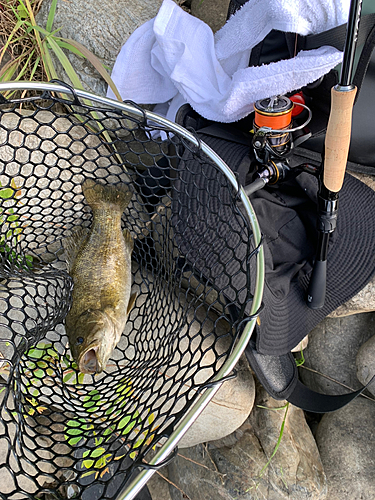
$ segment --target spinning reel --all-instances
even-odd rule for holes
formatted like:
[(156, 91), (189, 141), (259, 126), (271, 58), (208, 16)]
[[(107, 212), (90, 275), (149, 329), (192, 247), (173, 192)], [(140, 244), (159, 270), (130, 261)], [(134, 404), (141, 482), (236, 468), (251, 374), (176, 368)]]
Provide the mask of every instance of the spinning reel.
[[(275, 96), (257, 101), (254, 106), (255, 110), (255, 115), (253, 123), (253, 134), (252, 144), (255, 157), (254, 174), (253, 182), (245, 187), (245, 193), (249, 195), (268, 184), (275, 184), (305, 171), (317, 176), (319, 172), (316, 167), (305, 164), (295, 167), (291, 167), (289, 159), (294, 149), (312, 136), (311, 132), (306, 128), (312, 117), (312, 113), (309, 107), (305, 104), (302, 94), (296, 94), (290, 98), (283, 96)], [(293, 126), (293, 118), (302, 114), (306, 109), (308, 116), (302, 124)]]

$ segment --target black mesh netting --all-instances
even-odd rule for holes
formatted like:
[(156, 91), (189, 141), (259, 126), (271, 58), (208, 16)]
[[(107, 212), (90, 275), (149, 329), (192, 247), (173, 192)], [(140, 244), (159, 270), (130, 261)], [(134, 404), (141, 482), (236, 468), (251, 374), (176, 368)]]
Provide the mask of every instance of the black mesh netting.
[[(178, 135), (166, 130), (159, 137), (157, 124), (119, 110), (44, 92), (29, 92), (17, 101), (15, 95), (0, 101), (0, 482), (0, 498), (80, 498), (89, 500), (116, 498), (136, 469), (170, 434), (200, 393), (227, 360), (244, 320), (244, 310), (251, 300), (249, 262), (253, 249), (251, 226), (244, 214), (237, 194), (226, 177), (202, 151)], [(67, 271), (62, 241), (78, 226), (91, 227), (91, 212), (82, 193), (82, 182), (89, 177), (101, 183), (129, 184), (134, 195), (123, 216), (123, 225), (129, 229), (135, 241), (132, 257), (133, 291), (138, 295), (120, 341), (103, 373), (93, 376), (80, 374), (72, 357), (64, 327), (64, 319), (71, 305), (72, 280)], [(229, 312), (233, 308), (237, 311), (235, 321)], [(220, 282), (220, 290), (216, 289), (217, 277)]]

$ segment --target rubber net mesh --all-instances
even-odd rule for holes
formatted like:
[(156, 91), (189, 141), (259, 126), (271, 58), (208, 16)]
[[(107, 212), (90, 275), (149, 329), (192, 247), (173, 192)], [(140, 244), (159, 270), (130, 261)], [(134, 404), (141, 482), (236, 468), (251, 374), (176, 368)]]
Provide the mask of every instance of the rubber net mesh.
[[(239, 334), (251, 299), (250, 274), (247, 270), (253, 246), (251, 227), (243, 212), (239, 199), (226, 177), (199, 148), (166, 129), (159, 133), (160, 126), (134, 114), (47, 92), (40, 94), (28, 92), (19, 99), (14, 95), (0, 100), (0, 482), (0, 499), (41, 498), (80, 498), (90, 500), (115, 498), (152, 452), (166, 440), (188, 409), (226, 361)], [(135, 239), (132, 260), (132, 291), (138, 294), (124, 332), (103, 373), (92, 375), (80, 373), (72, 356), (64, 327), (64, 319), (71, 305), (73, 282), (67, 271), (62, 241), (80, 226), (91, 228), (91, 210), (82, 193), (82, 184), (88, 177), (105, 184), (129, 184), (134, 195), (123, 215), (123, 224)], [(228, 312), (236, 309), (235, 320)]]

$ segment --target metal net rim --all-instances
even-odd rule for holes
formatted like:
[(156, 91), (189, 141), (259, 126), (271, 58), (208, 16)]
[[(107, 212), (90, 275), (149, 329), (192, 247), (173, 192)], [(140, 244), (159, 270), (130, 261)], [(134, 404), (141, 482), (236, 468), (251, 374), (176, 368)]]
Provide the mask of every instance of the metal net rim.
[(3, 91), (20, 91), (24, 90), (54, 92), (67, 95), (74, 98), (87, 99), (94, 103), (110, 107), (134, 115), (138, 118), (144, 118), (166, 130), (177, 134), (185, 139), (195, 147), (209, 157), (228, 180), (233, 187), (242, 203), (252, 229), (256, 248), (256, 276), (251, 309), (249, 319), (245, 324), (241, 335), (227, 360), (213, 379), (212, 384), (202, 391), (197, 400), (186, 413), (177, 426), (156, 454), (145, 467), (132, 481), (118, 497), (118, 500), (131, 500), (138, 493), (151, 477), (157, 468), (165, 464), (180, 440), (214, 396), (236, 365), (244, 351), (254, 329), (258, 313), (261, 307), (265, 275), (264, 266), (264, 256), (261, 232), (255, 212), (247, 195), (228, 166), (209, 146), (183, 127), (167, 119), (148, 110), (144, 110), (132, 102), (121, 102), (79, 89), (74, 89), (64, 84), (41, 82), (21, 82), (0, 82), (0, 98)]

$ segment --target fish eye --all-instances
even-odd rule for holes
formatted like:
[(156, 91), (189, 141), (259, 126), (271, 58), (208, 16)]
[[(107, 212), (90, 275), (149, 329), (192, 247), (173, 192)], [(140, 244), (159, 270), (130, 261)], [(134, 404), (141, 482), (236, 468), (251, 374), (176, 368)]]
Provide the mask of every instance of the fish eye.
[(83, 337), (78, 337), (76, 343), (77, 345), (81, 345), (84, 341)]

